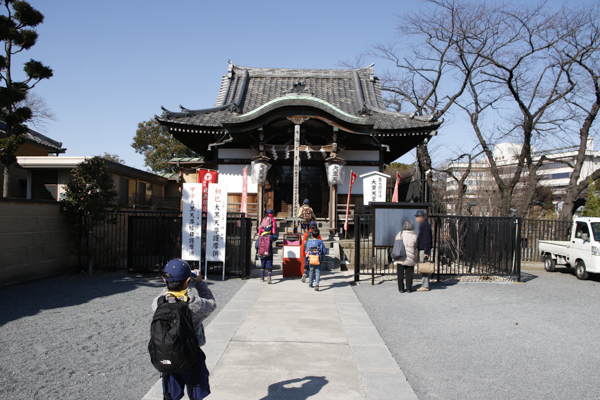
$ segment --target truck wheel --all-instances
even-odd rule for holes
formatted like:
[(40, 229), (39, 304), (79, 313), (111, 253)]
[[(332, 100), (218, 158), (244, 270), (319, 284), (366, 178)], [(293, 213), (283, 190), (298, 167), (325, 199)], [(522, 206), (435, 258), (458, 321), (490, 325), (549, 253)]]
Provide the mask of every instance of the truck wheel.
[(588, 279), (589, 276), (587, 272), (586, 267), (584, 262), (580, 260), (580, 261), (577, 262), (575, 269), (575, 273), (576, 277), (580, 280), (584, 280)]
[(547, 272), (551, 272), (555, 271), (556, 264), (556, 260), (553, 259), (551, 255), (545, 255), (544, 260), (544, 265), (545, 269)]

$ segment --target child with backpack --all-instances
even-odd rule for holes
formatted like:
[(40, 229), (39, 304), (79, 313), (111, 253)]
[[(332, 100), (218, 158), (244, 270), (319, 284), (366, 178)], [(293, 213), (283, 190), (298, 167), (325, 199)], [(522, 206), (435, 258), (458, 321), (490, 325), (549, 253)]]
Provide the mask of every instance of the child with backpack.
[(268, 209), (267, 212), (267, 217), (264, 217), (259, 228), (258, 235), (260, 236), (264, 230), (264, 227), (270, 225), (272, 226), (272, 234), (276, 235), (277, 224), (274, 216), (274, 212), (272, 209)]
[(310, 203), (308, 199), (303, 200), (303, 204), (300, 208), (298, 212), (298, 217), (303, 219), (301, 226), (303, 230), (307, 230), (309, 226), (310, 222), (315, 220), (315, 215), (313, 210), (310, 206)]
[[(310, 222), (308, 231), (304, 233), (302, 241), (303, 246), (301, 246), (301, 259), (304, 260), (303, 271), (302, 282), (305, 283), (309, 273), (309, 264), (305, 262), (306, 260), (305, 248), (304, 246), (309, 238), (312, 238), (312, 233), (313, 229), (318, 229), (317, 223), (314, 221)], [(318, 239), (321, 240), (322, 238), (319, 233)]]
[(313, 277), (315, 280), (314, 290), (319, 292), (319, 286), (321, 270), (322, 257), (327, 254), (327, 250), (322, 240), (319, 239), (320, 233), (316, 226), (311, 232), (312, 238), (305, 242), (306, 265), (308, 265), (310, 270), (309, 275), (309, 287), (313, 288)]
[[(167, 287), (152, 301), (152, 308), (155, 312), (151, 326), (151, 338), (148, 346), (151, 360), (156, 369), (162, 373), (164, 400), (180, 400), (184, 395), (184, 388), (187, 387), (188, 396), (192, 400), (201, 400), (210, 394), (209, 375), (206, 365), (206, 358), (200, 347), (206, 344), (203, 322), (216, 308), (215, 298), (205, 282), (201, 280), (200, 270), (191, 271), (186, 261), (175, 259), (168, 262), (161, 276)], [(195, 283), (197, 295), (188, 287), (191, 280)]]
[(258, 256), (261, 260), (261, 281), (265, 282), (264, 281), (265, 273), (265, 269), (269, 270), (268, 271), (268, 284), (272, 283), (273, 252), (273, 243), (279, 238), (271, 232), (272, 228), (270, 225), (266, 225), (261, 235), (257, 239), (255, 246)]

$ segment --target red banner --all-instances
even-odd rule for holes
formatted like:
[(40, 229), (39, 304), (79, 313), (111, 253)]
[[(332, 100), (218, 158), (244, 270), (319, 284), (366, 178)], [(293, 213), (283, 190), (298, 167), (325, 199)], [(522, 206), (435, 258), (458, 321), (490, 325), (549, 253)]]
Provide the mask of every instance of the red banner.
[(208, 195), (209, 183), (218, 183), (218, 171), (212, 170), (198, 169), (198, 182), (203, 184), (202, 191), (203, 189), (202, 202), (202, 213), (203, 229), (206, 233), (207, 213)]
[(351, 171), (351, 177), (349, 185), (348, 197), (347, 200), (346, 217), (345, 221), (344, 228), (347, 232), (348, 229), (350, 205), (350, 201), (353, 184), (354, 184), (357, 177), (355, 173)]
[(248, 194), (247, 190), (248, 182), (248, 166), (247, 166), (243, 168), (242, 179), (242, 195), (240, 209), (240, 213), (244, 213), (247, 217), (247, 212)]
[(401, 180), (401, 177), (399, 173), (397, 173), (397, 178), (395, 184), (393, 193), (392, 202), (398, 202), (399, 192), (398, 194), (399, 189), (399, 185)]

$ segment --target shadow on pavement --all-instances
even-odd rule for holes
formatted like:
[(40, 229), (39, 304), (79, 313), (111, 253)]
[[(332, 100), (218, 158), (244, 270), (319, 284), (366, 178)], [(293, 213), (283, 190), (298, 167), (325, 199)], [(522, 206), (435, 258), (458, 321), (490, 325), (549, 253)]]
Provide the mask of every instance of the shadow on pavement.
[(267, 395), (259, 400), (278, 400), (282, 399), (291, 400), (304, 400), (318, 393), (329, 381), (324, 377), (314, 376), (307, 376), (307, 377), (283, 381), (275, 383), (269, 386)]

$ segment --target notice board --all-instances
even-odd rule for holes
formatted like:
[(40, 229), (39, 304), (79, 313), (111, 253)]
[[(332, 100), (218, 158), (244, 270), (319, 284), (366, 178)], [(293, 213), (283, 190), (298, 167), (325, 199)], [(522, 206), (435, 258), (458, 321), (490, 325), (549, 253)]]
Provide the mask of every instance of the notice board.
[(401, 203), (395, 202), (393, 203), (372, 203), (374, 224), (373, 231), (373, 247), (393, 247), (396, 235), (402, 230), (403, 225), (406, 220), (411, 220), (414, 224), (414, 230), (417, 235), (419, 231), (419, 225), (416, 221), (415, 213), (419, 210), (429, 213), (430, 203)]

